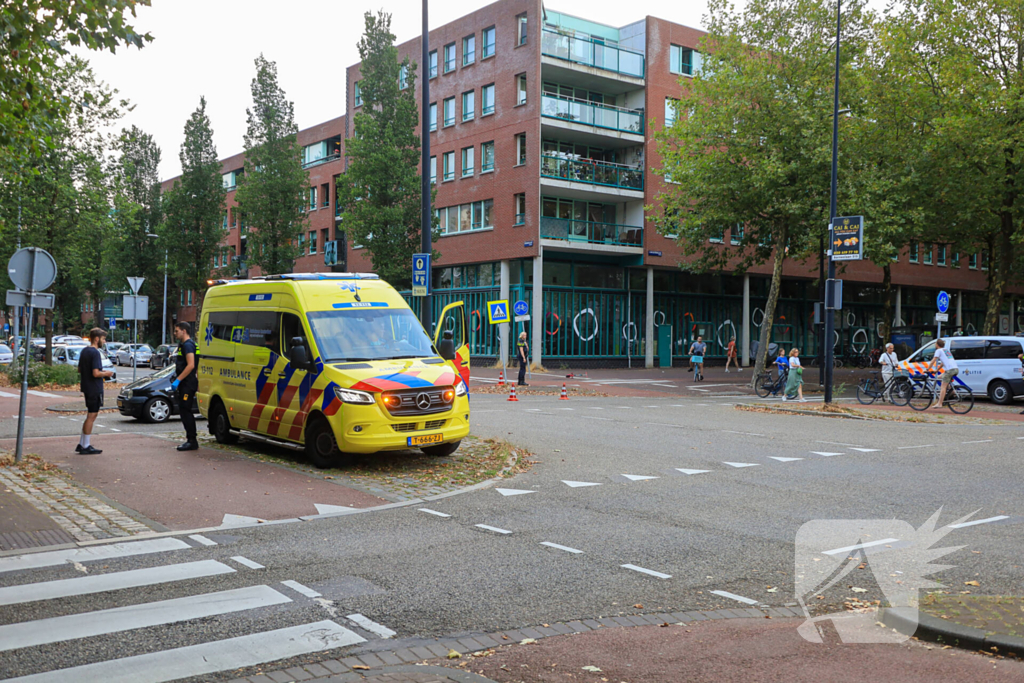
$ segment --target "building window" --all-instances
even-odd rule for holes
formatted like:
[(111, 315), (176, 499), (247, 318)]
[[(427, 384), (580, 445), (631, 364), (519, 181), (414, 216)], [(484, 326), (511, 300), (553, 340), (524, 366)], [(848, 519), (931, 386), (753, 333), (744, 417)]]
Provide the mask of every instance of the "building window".
[(936, 261), (938, 266), (943, 267), (947, 265), (947, 245), (939, 245), (938, 248), (937, 258)]
[(320, 235), (321, 241), (324, 246), (323, 249), (326, 250), (326, 246), (329, 240), (329, 229), (325, 229), (320, 230)]
[(429, 52), (428, 59), (429, 57), (429, 78), (433, 78), (437, 76), (438, 66), (438, 60), (437, 49)]
[(227, 229), (228, 227), (228, 215), (226, 212), (223, 216), (223, 229)]
[(429, 131), (437, 131), (437, 103), (435, 102), (429, 104)]
[(987, 271), (989, 268), (989, 250), (983, 250), (981, 254), (981, 269)]
[(527, 14), (523, 13), (517, 17), (517, 45), (526, 45), (528, 32), (527, 31)]
[(715, 243), (722, 243), (724, 240), (724, 236), (725, 232), (723, 228), (711, 237), (709, 239), (710, 242)]
[(362, 106), (363, 103), (361, 91), (360, 82), (356, 81), (354, 85), (354, 106), (357, 107)]
[(744, 226), (741, 224), (737, 224), (730, 230), (730, 241), (732, 245), (738, 245), (742, 243), (744, 236)]
[(514, 225), (524, 225), (526, 221), (526, 193), (519, 193), (514, 196), (514, 208), (515, 212), (514, 219)]
[(675, 45), (670, 45), (670, 70), (672, 73), (691, 76), (698, 72), (702, 63), (702, 57), (700, 53), (695, 50)]
[(517, 165), (525, 165), (527, 160), (526, 133), (521, 133), (516, 136), (516, 151)]
[(450, 234), (485, 229), (493, 227), (493, 199), (489, 199), (465, 204), (440, 208), (435, 211), (438, 222), (438, 227), (440, 234)]
[(973, 269), (976, 270), (978, 266), (978, 257), (977, 253), (973, 253), (969, 255), (969, 269)]
[(482, 37), (482, 59), (494, 56), (496, 49), (496, 28), (493, 26), (483, 30)]
[(436, 156), (431, 156), (430, 159), (429, 171), (430, 175), (430, 181), (432, 184), (436, 184), (437, 170), (437, 161)]
[(475, 91), (469, 91), (462, 94), (462, 120), (465, 121), (471, 120), (475, 118)]
[(192, 305), (192, 290), (188, 290), (187, 295), (187, 305), (190, 306)]
[(467, 147), (462, 149), (462, 177), (472, 176), (474, 173), (474, 157), (475, 147)]
[(312, 229), (309, 233), (309, 254), (317, 254), (317, 231)]
[(913, 241), (909, 246), (909, 263), (919, 263), (919, 244)]
[(956, 268), (960, 268), (960, 256), (959, 252), (953, 252), (951, 258), (951, 267)]
[(495, 87), (493, 83), (483, 86), (481, 90), (482, 107), (481, 116), (486, 116), (494, 113), (495, 109)]
[(316, 210), (318, 205), (317, 204), (317, 189), (315, 186), (309, 188), (309, 210)]
[(494, 141), (481, 143), (481, 173), (492, 171), (494, 170)]
[(455, 176), (455, 155), (454, 151), (443, 153), (443, 181), (447, 181), (454, 180)]
[(446, 127), (451, 126), (455, 124), (455, 97), (445, 98), (443, 102), (443, 125)]
[(444, 46), (444, 73), (448, 73), (455, 70), (456, 66), (456, 43), (451, 43)]
[(321, 208), (328, 208), (330, 205), (330, 185), (326, 183), (321, 185)]
[(924, 245), (923, 258), (923, 264), (928, 265), (933, 265), (933, 245), (931, 244)]
[(407, 66), (403, 64), (400, 66), (399, 77), (399, 85), (402, 90), (406, 89), (408, 82), (407, 84), (408, 71)]
[(462, 44), (463, 58), (463, 66), (467, 66), (475, 62), (475, 35), (471, 35), (463, 38)]
[(230, 223), (232, 227), (236, 227), (238, 218), (237, 216), (237, 212), (235, 208), (231, 208), (229, 211), (230, 219)]
[(520, 105), (526, 104), (527, 100), (527, 78), (526, 74), (521, 74), (516, 77), (516, 91), (517, 95), (516, 100), (517, 106)]
[(667, 128), (671, 127), (674, 123), (676, 119), (677, 113), (678, 100), (671, 98), (665, 98), (664, 127)]

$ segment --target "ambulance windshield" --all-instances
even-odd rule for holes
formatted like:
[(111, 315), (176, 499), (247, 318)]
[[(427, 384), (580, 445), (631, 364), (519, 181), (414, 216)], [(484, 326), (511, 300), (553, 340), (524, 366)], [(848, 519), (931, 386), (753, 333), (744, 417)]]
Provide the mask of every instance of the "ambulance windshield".
[(316, 311), (308, 313), (308, 319), (323, 362), (362, 361), (428, 357), (437, 356), (417, 317), (408, 309), (377, 308), (368, 306), (326, 311)]

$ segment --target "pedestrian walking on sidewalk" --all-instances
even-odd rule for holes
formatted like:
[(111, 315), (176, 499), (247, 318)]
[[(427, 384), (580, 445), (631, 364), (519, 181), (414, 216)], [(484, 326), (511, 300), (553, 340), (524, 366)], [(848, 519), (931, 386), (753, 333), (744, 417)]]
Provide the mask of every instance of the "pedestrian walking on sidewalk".
[(89, 332), (90, 346), (82, 351), (79, 358), (80, 388), (84, 396), (87, 412), (87, 416), (82, 426), (82, 431), (79, 444), (75, 449), (77, 453), (90, 455), (102, 453), (102, 450), (94, 448), (90, 442), (93, 426), (99, 411), (103, 406), (104, 379), (113, 376), (113, 372), (102, 370), (102, 356), (99, 350), (100, 346), (105, 342), (106, 332), (100, 328), (94, 328)]
[(198, 387), (196, 368), (196, 346), (191, 337), (191, 325), (186, 322), (179, 322), (175, 325), (174, 336), (179, 343), (175, 357), (175, 377), (170, 386), (175, 393), (178, 405), (178, 411), (186, 433), (186, 441), (177, 447), (178, 451), (198, 450), (197, 436), (195, 419), (192, 409), (192, 402)]
[(779, 379), (788, 374), (790, 366), (783, 347), (779, 346), (777, 358), (775, 360), (775, 364), (778, 376)]
[(790, 352), (788, 361), (789, 369), (789, 374), (787, 380), (784, 400), (793, 400), (797, 399), (801, 402), (807, 402), (802, 393), (803, 380), (802, 375), (803, 371), (799, 357), (799, 348), (794, 347)]
[(900, 361), (895, 353), (893, 343), (888, 343), (885, 347), (885, 351), (880, 357), (878, 362), (881, 366), (881, 370), (883, 386), (891, 380)]
[(517, 345), (517, 357), (519, 365), (518, 382), (516, 383), (520, 386), (528, 386), (525, 381), (529, 355), (529, 347), (527, 343), (527, 333), (524, 331), (519, 334)]
[(735, 365), (737, 372), (742, 371), (738, 363), (737, 355), (736, 340), (734, 336), (730, 339), (726, 349), (727, 353), (727, 359), (725, 371), (726, 373), (730, 372), (729, 368), (731, 363)]
[(949, 386), (953, 379), (959, 372), (958, 365), (950, 352), (946, 351), (944, 339), (940, 338), (936, 340), (936, 350), (933, 358), (929, 366), (929, 370), (934, 370), (941, 365), (943, 372), (941, 379), (941, 385), (938, 400), (928, 407), (932, 409), (941, 409), (944, 403), (946, 393)]

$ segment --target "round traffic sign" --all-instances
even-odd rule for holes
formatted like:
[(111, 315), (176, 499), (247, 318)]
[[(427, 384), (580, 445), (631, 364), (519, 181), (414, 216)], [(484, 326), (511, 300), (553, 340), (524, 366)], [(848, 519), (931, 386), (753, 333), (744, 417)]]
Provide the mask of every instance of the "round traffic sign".
[(8, 264), (8, 274), (11, 280), (18, 289), (25, 291), (41, 291), (50, 287), (55, 280), (57, 271), (56, 263), (52, 256), (43, 249), (35, 247), (21, 248), (13, 254)]
[(519, 300), (514, 305), (514, 311), (515, 315), (520, 316), (529, 314), (529, 309), (528, 305), (525, 301)]
[(946, 313), (949, 307), (950, 301), (950, 295), (944, 291), (940, 291), (937, 297), (937, 305), (939, 313)]

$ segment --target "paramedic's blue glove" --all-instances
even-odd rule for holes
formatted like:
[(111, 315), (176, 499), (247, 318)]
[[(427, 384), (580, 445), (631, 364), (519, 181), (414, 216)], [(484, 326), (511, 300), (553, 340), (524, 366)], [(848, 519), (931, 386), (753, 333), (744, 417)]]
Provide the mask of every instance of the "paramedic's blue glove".
[(180, 383), (180, 380), (176, 379), (170, 384), (172, 390), (176, 391)]

